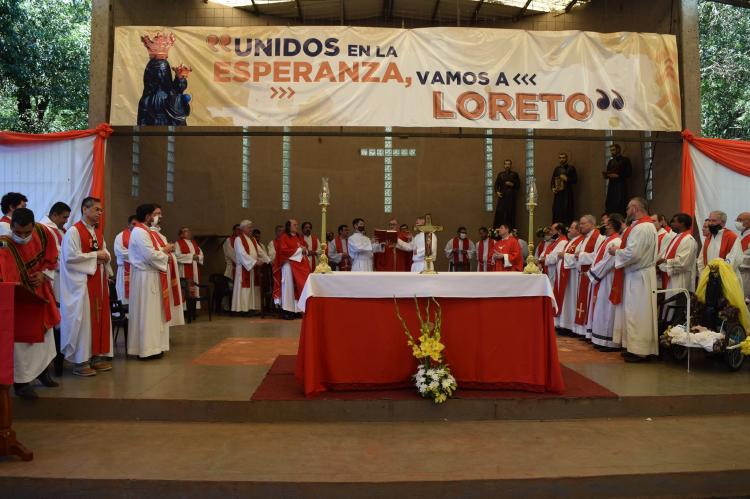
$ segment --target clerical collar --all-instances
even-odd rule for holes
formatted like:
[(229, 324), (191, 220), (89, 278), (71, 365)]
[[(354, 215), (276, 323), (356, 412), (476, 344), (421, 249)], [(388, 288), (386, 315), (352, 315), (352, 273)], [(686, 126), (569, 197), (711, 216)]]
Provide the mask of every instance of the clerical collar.
[(91, 225), (84, 219), (82, 219), (82, 221), (85, 227), (90, 230), (93, 231), (95, 231), (96, 227), (92, 225)]

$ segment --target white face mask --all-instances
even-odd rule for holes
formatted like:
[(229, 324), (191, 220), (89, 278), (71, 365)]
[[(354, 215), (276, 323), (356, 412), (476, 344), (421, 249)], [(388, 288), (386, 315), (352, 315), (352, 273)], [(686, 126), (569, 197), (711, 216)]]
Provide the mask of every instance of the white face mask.
[(742, 221), (735, 221), (735, 225), (737, 230), (741, 232), (745, 230), (745, 228)]
[(153, 226), (157, 226), (159, 222), (160, 218), (160, 215), (155, 215), (152, 220), (151, 225)]
[(12, 235), (12, 240), (16, 243), (22, 245), (24, 245), (30, 242), (33, 234), (31, 234), (25, 238), (21, 238), (14, 233)]
[(464, 239), (466, 239), (466, 234), (462, 233), (460, 235), (459, 233), (459, 238), (463, 240)]

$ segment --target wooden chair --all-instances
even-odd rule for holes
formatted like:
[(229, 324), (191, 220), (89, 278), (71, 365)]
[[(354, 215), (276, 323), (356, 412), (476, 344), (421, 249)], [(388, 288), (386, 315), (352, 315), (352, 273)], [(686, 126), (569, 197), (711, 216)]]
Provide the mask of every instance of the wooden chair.
[[(210, 322), (212, 319), (212, 308), (211, 291), (208, 285), (198, 284), (189, 279), (181, 278), (180, 281), (182, 290), (183, 298), (186, 304), (186, 312), (185, 317), (188, 324), (197, 319), (197, 309), (196, 304), (201, 302), (205, 303), (208, 310), (209, 318)], [(192, 296), (190, 292), (191, 288), (194, 288), (198, 290), (197, 296)]]
[(213, 286), (212, 299), (210, 303), (214, 313), (221, 314), (224, 312), (222, 304), (224, 298), (227, 297), (231, 300), (232, 295), (231, 286), (233, 281), (222, 274), (211, 274), (209, 277), (209, 281)]

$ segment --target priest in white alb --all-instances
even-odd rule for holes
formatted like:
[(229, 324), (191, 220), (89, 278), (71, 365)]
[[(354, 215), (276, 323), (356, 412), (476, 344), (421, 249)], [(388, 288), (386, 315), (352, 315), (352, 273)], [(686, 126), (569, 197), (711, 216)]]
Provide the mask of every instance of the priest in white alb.
[(568, 241), (564, 224), (558, 222), (553, 224), (550, 228), (550, 240), (547, 244), (544, 251), (541, 256), (540, 263), (554, 288), (557, 276), (557, 269), (559, 260), (564, 251)]
[(252, 236), (253, 223), (249, 220), (242, 220), (240, 224), (240, 233), (236, 238), (234, 243), (235, 257), (237, 264), (234, 270), (234, 285), (233, 289), (231, 311), (241, 313), (260, 310), (261, 306), (261, 295), (255, 271), (256, 265), (262, 265), (264, 256), (260, 253), (258, 244)]
[(726, 228), (727, 216), (723, 211), (715, 210), (710, 213), (707, 222), (707, 226), (709, 233), (703, 243), (703, 247), (698, 258), (698, 269), (699, 277), (706, 265), (716, 258), (721, 258), (731, 265), (741, 283), (742, 279), (739, 272), (739, 267), (742, 261), (742, 249), (740, 240), (736, 233)]
[[(179, 236), (175, 248), (175, 254), (179, 267), (179, 277), (187, 280), (189, 284), (189, 292), (191, 297), (195, 298), (199, 297), (199, 289), (197, 286), (200, 282), (200, 275), (199, 266), (202, 266), (204, 262), (204, 256), (203, 252), (193, 238), (192, 232), (189, 227), (182, 227), (179, 231)], [(201, 302), (195, 302), (196, 309), (200, 309)], [(187, 306), (185, 302), (184, 308)]]
[(162, 245), (162, 241), (155, 232), (150, 229), (156, 208), (155, 204), (143, 204), (136, 209), (136, 222), (130, 235), (129, 256), (131, 268), (129, 315), (129, 331), (127, 349), (128, 355), (136, 356), (140, 359), (160, 358), (169, 348), (169, 325), (172, 309), (169, 298), (170, 294), (168, 274), (171, 254), (174, 250), (174, 245), (170, 244)]
[(329, 262), (334, 270), (343, 271), (350, 271), (352, 263), (348, 251), (349, 226), (345, 224), (338, 226), (337, 235), (327, 248)]
[(223, 242), (222, 248), (225, 260), (225, 269), (224, 276), (232, 280), (234, 277), (234, 270), (236, 263), (235, 259), (236, 257), (234, 249), (234, 243), (237, 237), (241, 233), (239, 224), (235, 224), (232, 229), (232, 234)]
[(100, 199), (88, 197), (81, 203), (82, 218), (68, 230), (63, 240), (60, 261), (61, 342), (60, 349), (66, 360), (74, 364), (73, 374), (84, 377), (89, 377), (112, 369), (113, 346), (107, 264), (111, 259), (99, 224), (103, 211)]
[[(698, 243), (691, 234), (692, 226), (692, 217), (685, 213), (679, 213), (674, 215), (671, 222), (673, 236), (662, 250), (657, 261), (657, 267), (660, 271), (661, 289), (686, 289), (691, 293), (695, 291), (696, 277), (696, 262)], [(662, 318), (670, 320), (674, 310), (667, 305), (663, 309)], [(666, 293), (665, 300), (670, 298), (676, 293)], [(680, 299), (681, 302), (684, 306), (684, 300)]]
[(742, 251), (742, 259), (739, 268), (744, 294), (746, 298), (750, 297), (750, 212), (742, 212), (737, 217), (735, 224), (740, 236), (740, 248)]
[[(418, 229), (426, 224), (426, 217), (418, 217), (415, 222), (415, 228), (417, 232), (413, 238), (411, 244), (413, 253), (412, 260), (411, 272), (419, 273), (426, 269), (425, 257), (429, 255), (435, 256), (435, 248), (439, 248), (436, 233), (431, 233), (429, 239), (426, 233)], [(426, 240), (430, 241), (429, 251), (426, 247)], [(491, 259), (489, 267), (494, 269), (494, 264)], [(494, 252), (494, 240), (492, 243)]]
[(590, 309), (592, 285), (589, 279), (588, 272), (596, 256), (596, 252), (599, 244), (603, 239), (596, 225), (596, 218), (590, 214), (585, 214), (579, 221), (579, 229), (584, 238), (578, 247), (578, 251), (576, 254), (576, 266), (579, 276), (579, 285), (577, 297), (576, 311), (574, 333), (582, 337), (590, 338), (590, 332), (587, 327), (590, 321)]
[(301, 229), (302, 233), (302, 239), (307, 250), (308, 261), (310, 266), (310, 271), (313, 272), (317, 265), (321, 247), (319, 239), (312, 231), (312, 223), (307, 221), (302, 223)]
[(604, 240), (597, 249), (594, 261), (588, 271), (588, 276), (592, 286), (592, 301), (590, 305), (590, 319), (591, 340), (595, 348), (604, 351), (619, 351), (620, 345), (613, 340), (614, 316), (614, 307), (609, 299), (614, 275), (615, 257), (609, 252), (609, 248), (619, 248), (621, 242), (620, 233), (623, 229), (624, 221), (620, 214), (614, 213), (609, 215), (605, 226), (606, 236)]
[(167, 276), (168, 278), (169, 301), (171, 309), (171, 319), (169, 323), (170, 326), (179, 326), (185, 324), (183, 304), (182, 288), (179, 275), (178, 264), (175, 253), (176, 246), (168, 241), (167, 237), (161, 232), (161, 224), (163, 220), (162, 208), (157, 204), (155, 204), (156, 208), (153, 214), (150, 230), (157, 235), (157, 243), (159, 248), (163, 248), (168, 246), (172, 248), (168, 255), (169, 259)]
[(489, 230), (485, 227), (480, 227), (479, 232), (479, 238), (476, 244), (476, 252), (477, 266), (476, 271), (481, 272), (487, 272), (492, 270), (492, 257), (494, 246), (494, 241), (489, 238)]
[(128, 225), (119, 233), (115, 236), (114, 247), (115, 255), (117, 266), (115, 285), (118, 299), (122, 304), (128, 304), (131, 271), (129, 259), (129, 243), (132, 230), (136, 221), (135, 215), (128, 216)]
[(366, 234), (365, 220), (361, 218), (355, 218), (352, 223), (354, 229), (354, 233), (350, 235), (347, 241), (349, 254), (352, 260), (352, 271), (373, 271), (373, 253), (380, 252), (384, 251), (384, 247), (383, 243), (373, 242)]
[(575, 319), (579, 280), (578, 270), (576, 264), (576, 255), (584, 236), (579, 233), (578, 222), (573, 221), (568, 230), (568, 241), (564, 249), (558, 257), (558, 263), (556, 280), (554, 288), (556, 302), (558, 309), (555, 318), (555, 326), (572, 334), (575, 324)]
[(620, 248), (610, 247), (608, 252), (615, 257), (615, 273), (609, 300), (615, 307), (615, 317), (613, 331), (613, 342), (620, 344), (626, 351), (622, 353), (626, 362), (637, 362), (646, 360), (648, 355), (658, 355), (658, 341), (656, 297), (652, 292), (657, 289), (655, 264), (657, 259), (657, 234), (648, 212), (647, 202), (641, 198), (632, 198), (627, 206), (627, 216), (631, 223), (622, 234)]
[(474, 256), (476, 249), (474, 242), (468, 238), (466, 227), (462, 226), (457, 229), (457, 236), (449, 240), (444, 250), (449, 263), (449, 270), (452, 272), (465, 271), (470, 271), (471, 267), (470, 263)]

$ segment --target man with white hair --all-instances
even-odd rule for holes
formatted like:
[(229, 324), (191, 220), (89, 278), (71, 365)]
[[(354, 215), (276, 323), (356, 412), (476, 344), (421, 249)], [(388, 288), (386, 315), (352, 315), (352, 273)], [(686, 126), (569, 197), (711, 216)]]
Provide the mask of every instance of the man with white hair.
[(253, 223), (249, 220), (241, 220), (240, 225), (240, 233), (234, 241), (234, 247), (236, 264), (234, 268), (234, 283), (232, 297), (231, 311), (245, 313), (252, 310), (257, 311), (261, 306), (261, 298), (260, 287), (256, 283), (256, 276), (253, 268), (258, 264), (267, 263), (262, 259), (267, 258), (259, 249), (258, 244), (252, 236)]
[(742, 261), (742, 251), (740, 241), (736, 233), (725, 228), (727, 220), (727, 215), (723, 211), (715, 210), (710, 213), (708, 219), (707, 218), (709, 234), (703, 242), (703, 246), (700, 257), (698, 259), (698, 271), (700, 275), (705, 267), (715, 258), (719, 258), (723, 259), (732, 266), (741, 282), (741, 277), (739, 273), (739, 266)]
[(623, 233), (619, 247), (611, 246), (607, 250), (615, 259), (615, 272), (609, 299), (615, 308), (613, 338), (614, 344), (620, 344), (626, 351), (622, 354), (626, 362), (637, 362), (646, 360), (647, 356), (658, 354), (658, 332), (656, 322), (657, 309), (655, 295), (651, 292), (656, 290), (657, 233), (649, 215), (647, 203), (644, 199), (636, 197), (630, 200), (627, 207), (627, 216), (632, 222)]
[(740, 245), (742, 252), (742, 260), (739, 266), (740, 275), (742, 280), (744, 294), (746, 297), (750, 296), (750, 212), (743, 212), (738, 215), (735, 224), (736, 224), (736, 228), (740, 233)]
[(579, 232), (584, 235), (583, 241), (579, 244), (577, 253), (575, 254), (576, 264), (579, 276), (579, 282), (574, 324), (575, 325), (573, 330), (579, 337), (586, 338), (591, 338), (591, 333), (587, 327), (590, 315), (589, 305), (591, 304), (591, 288), (588, 272), (595, 259), (599, 244), (604, 238), (597, 229), (596, 224), (596, 218), (590, 214), (586, 214), (579, 219)]

